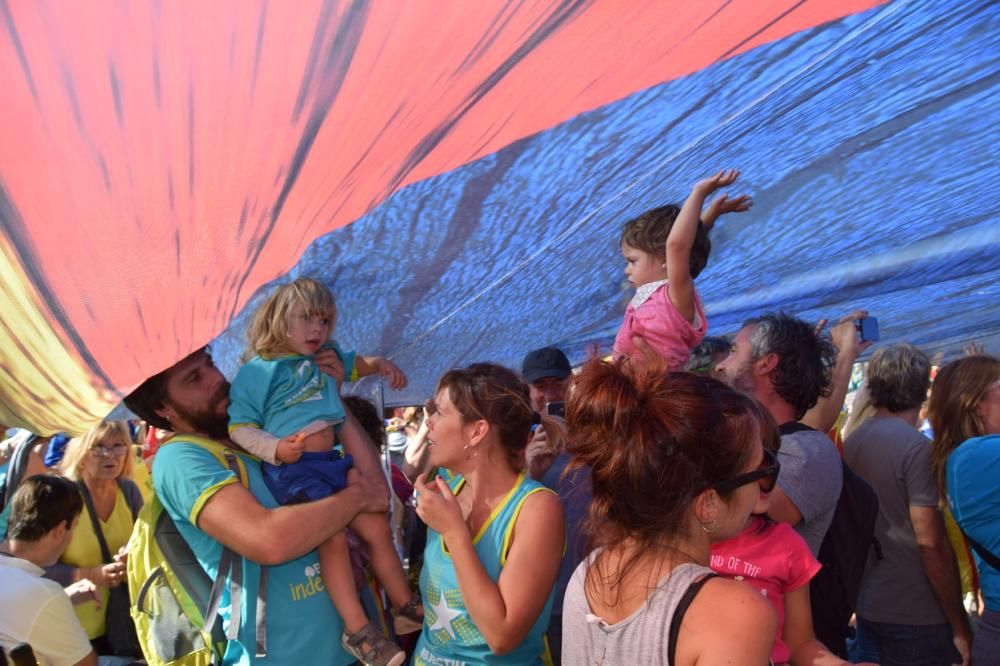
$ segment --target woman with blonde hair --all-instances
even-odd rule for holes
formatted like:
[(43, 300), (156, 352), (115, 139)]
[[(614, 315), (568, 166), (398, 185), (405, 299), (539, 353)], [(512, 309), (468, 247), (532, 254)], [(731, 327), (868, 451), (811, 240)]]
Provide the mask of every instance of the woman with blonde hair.
[[(109, 643), (107, 633), (112, 628), (107, 615), (111, 590), (125, 582), (126, 547), (137, 515), (143, 503), (139, 489), (131, 479), (133, 464), (133, 448), (127, 421), (103, 421), (83, 435), (70, 441), (60, 467), (61, 473), (77, 483), (84, 498), (84, 510), (71, 539), (58, 564), (48, 569), (46, 575), (66, 586), (79, 580), (88, 579), (97, 586), (100, 594), (100, 604), (92, 601), (75, 606), (77, 616), (99, 654), (114, 654), (121, 651)], [(131, 621), (128, 615), (113, 622)]]

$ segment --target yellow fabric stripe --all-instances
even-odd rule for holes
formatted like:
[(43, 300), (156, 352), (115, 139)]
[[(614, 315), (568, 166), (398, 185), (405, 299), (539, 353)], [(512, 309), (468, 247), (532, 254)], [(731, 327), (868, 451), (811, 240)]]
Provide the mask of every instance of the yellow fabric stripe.
[(0, 421), (8, 426), (21, 426), (41, 435), (49, 435), (62, 431), (72, 434), (80, 434), (95, 424), (115, 406), (119, 399), (87, 366), (74, 350), (74, 346), (53, 325), (55, 318), (35, 292), (5, 235), (0, 234), (0, 362)]
[[(477, 544), (495, 518), (503, 509), (524, 482), (525, 476), (523, 472), (519, 473), (514, 485), (499, 504), (492, 510), (490, 515), (480, 528), (475, 536), (473, 540), (473, 546)], [(453, 491), (453, 495), (457, 495), (465, 485), (466, 479), (462, 478)], [(442, 550), (446, 556), (451, 557), (443, 538), (440, 541)], [(501, 559), (501, 566), (503, 563), (503, 559)], [(516, 512), (514, 517), (516, 520)], [(507, 538), (505, 535), (505, 543)]]
[[(480, 528), (473, 541), (473, 545), (477, 544), (497, 515), (499, 514), (522, 485), (525, 477), (524, 472), (518, 474), (517, 480), (512, 488), (498, 505), (493, 510), (487, 519)], [(516, 519), (516, 511), (513, 519)], [(501, 565), (504, 563), (501, 559)], [(512, 519), (511, 525), (514, 523)]]
[(200, 512), (209, 499), (219, 490), (224, 487), (238, 482), (235, 477), (230, 477), (207, 488), (198, 498), (194, 504), (189, 515), (189, 522), (193, 525), (197, 526), (197, 519)]
[[(505, 565), (510, 545), (510, 541), (515, 524), (525, 501), (532, 495), (539, 492), (547, 492), (555, 494), (551, 489), (544, 487), (539, 487), (530, 491), (522, 497), (514, 509), (512, 518), (508, 524), (504, 534), (500, 556), (500, 562), (501, 566)], [(564, 553), (566, 546), (564, 537)]]
[(253, 423), (233, 423), (228, 426), (228, 432), (231, 433), (238, 428), (245, 427), (249, 428), (260, 429), (260, 425)]

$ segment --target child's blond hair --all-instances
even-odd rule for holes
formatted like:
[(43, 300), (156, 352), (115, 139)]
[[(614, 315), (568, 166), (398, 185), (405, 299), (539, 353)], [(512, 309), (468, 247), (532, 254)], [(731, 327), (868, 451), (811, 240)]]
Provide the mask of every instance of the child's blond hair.
[(299, 278), (292, 282), (279, 286), (255, 312), (247, 331), (248, 348), (244, 356), (244, 361), (256, 355), (265, 356), (273, 356), (287, 351), (289, 323), (292, 308), (298, 304), (303, 305), (307, 315), (327, 316), (335, 322), (336, 308), (332, 293), (321, 283), (311, 278)]

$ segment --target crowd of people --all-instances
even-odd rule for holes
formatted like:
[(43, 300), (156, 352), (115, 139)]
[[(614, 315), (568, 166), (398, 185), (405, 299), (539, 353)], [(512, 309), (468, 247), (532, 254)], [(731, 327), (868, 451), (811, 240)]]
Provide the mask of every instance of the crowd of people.
[[(731, 169), (697, 183), (683, 205), (656, 207), (624, 225), (620, 242), (633, 295), (610, 357), (595, 355), (574, 371), (564, 352), (552, 346), (527, 352), (519, 372), (488, 362), (445, 371), (426, 404), (381, 415), (366, 401), (340, 395), (343, 383), (374, 373), (399, 389), (407, 375), (387, 359), (346, 351), (334, 341), (334, 296), (319, 282), (304, 277), (276, 288), (253, 316), (243, 365), (230, 385), (203, 348), (147, 379), (124, 400), (137, 421), (104, 421), (63, 446), (19, 433), (0, 445), (0, 648), (15, 653), (27, 645), (41, 664), (182, 663), (195, 652), (222, 664), (658, 664), (998, 664), (1000, 651), (1000, 360), (977, 349), (940, 367), (913, 344), (875, 348), (859, 388), (852, 385), (860, 355), (874, 343), (859, 332), (868, 312), (851, 311), (830, 327), (783, 313), (763, 313), (744, 322), (733, 338), (706, 337), (710, 324), (694, 283), (711, 256), (710, 231), (721, 215), (748, 210), (750, 197), (711, 196), (739, 179)], [(171, 607), (155, 571), (187, 566), (212, 589), (194, 615), (181, 603), (166, 623), (156, 623)], [(183, 564), (165, 544), (170, 541), (190, 554)], [(178, 641), (181, 614), (195, 630)]]

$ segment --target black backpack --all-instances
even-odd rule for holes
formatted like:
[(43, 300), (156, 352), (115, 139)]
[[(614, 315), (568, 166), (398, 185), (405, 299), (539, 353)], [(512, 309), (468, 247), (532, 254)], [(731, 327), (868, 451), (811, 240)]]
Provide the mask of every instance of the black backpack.
[[(881, 559), (881, 547), (874, 535), (875, 526), (878, 514), (878, 497), (872, 487), (842, 462), (843, 484), (831, 523), (819, 550), (818, 559), (823, 567), (810, 582), (810, 595), (813, 625), (816, 638), (841, 658), (847, 659), (846, 640), (850, 634), (849, 621), (856, 608), (863, 574), (869, 557)], [(792, 422), (781, 425), (780, 430), (782, 435), (814, 429), (800, 423)]]

